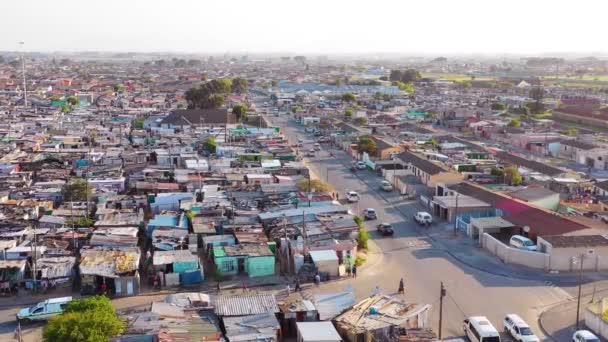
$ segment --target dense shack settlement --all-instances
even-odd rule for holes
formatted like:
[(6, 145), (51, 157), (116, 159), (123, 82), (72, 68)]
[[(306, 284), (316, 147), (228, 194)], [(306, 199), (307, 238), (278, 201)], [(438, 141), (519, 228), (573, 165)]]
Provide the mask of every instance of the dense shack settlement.
[[(6, 63), (0, 63), (0, 286), (4, 337), (25, 340), (41, 339), (40, 320), (61, 315), (68, 302), (100, 295), (110, 299), (122, 324), (112, 341), (436, 341), (464, 334), (486, 334), (485, 324), (516, 337), (520, 332), (507, 327), (520, 321), (538, 336), (550, 337), (576, 321), (563, 322), (543, 309), (562, 302), (564, 315), (574, 317), (577, 285), (583, 286), (583, 300), (576, 312), (589, 328), (601, 335), (605, 308), (600, 287), (608, 268), (608, 85), (601, 81), (582, 84), (542, 76), (551, 72), (550, 61), (483, 61), (469, 65), (439, 58), (407, 63), (303, 57), (191, 57), (142, 55), (137, 59), (108, 56), (101, 62), (86, 55), (27, 57), (22, 67), (17, 56), (6, 56)], [(596, 60), (562, 61), (562, 72), (608, 68)]]

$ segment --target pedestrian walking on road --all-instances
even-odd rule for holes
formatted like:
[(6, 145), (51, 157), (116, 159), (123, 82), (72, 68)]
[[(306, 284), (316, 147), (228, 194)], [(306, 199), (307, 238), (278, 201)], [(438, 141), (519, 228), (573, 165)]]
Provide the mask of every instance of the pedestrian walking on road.
[(352, 268), (352, 275), (355, 279), (357, 276), (357, 267), (355, 264)]
[(403, 278), (401, 278), (399, 284), (398, 290), (398, 294), (404, 294), (404, 282)]
[(320, 284), (321, 279), (319, 273), (316, 273), (315, 277), (314, 278), (315, 285), (319, 286)]
[(299, 278), (296, 278), (295, 283), (295, 292), (300, 292), (301, 290)]

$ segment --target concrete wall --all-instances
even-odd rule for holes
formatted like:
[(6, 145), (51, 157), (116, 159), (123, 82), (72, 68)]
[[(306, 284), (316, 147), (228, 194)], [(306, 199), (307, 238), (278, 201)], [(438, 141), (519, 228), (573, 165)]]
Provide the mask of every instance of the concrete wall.
[(604, 339), (608, 339), (608, 322), (604, 321), (602, 317), (602, 313), (608, 310), (608, 298), (604, 297), (601, 301), (592, 304), (588, 306), (584, 311), (584, 317), (585, 325), (596, 334), (599, 335)]
[(275, 274), (275, 260), (274, 256), (263, 256), (259, 257), (249, 257), (246, 261), (245, 265), (246, 271), (250, 277), (266, 276)]
[(516, 264), (532, 268), (535, 268), (544, 270), (548, 270), (550, 256), (547, 254), (536, 252), (527, 251), (510, 247), (504, 244), (487, 233), (484, 233), (482, 237), (482, 247), (495, 255), (506, 264)]
[(558, 193), (556, 193), (538, 200), (530, 201), (528, 202), (539, 207), (544, 208), (555, 211), (558, 209), (560, 202), (560, 198)]

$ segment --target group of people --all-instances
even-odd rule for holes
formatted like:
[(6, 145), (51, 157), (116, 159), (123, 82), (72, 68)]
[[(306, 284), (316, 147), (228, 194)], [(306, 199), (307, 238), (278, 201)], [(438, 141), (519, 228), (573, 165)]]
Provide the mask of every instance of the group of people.
[(346, 271), (349, 277), (357, 278), (357, 266), (355, 265), (351, 266), (347, 266)]

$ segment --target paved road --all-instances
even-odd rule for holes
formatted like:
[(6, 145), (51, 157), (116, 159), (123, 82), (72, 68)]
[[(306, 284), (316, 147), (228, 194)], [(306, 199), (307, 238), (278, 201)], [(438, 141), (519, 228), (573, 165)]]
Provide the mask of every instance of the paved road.
[[(396, 292), (399, 279), (404, 276), (406, 285), (406, 299), (413, 302), (432, 304), (434, 308), (430, 318), (431, 324), (436, 330), (438, 326), (438, 303), (440, 282), (444, 282), (448, 295), (444, 302), (444, 317), (443, 336), (461, 336), (461, 322), (468, 315), (485, 315), (502, 331), (502, 318), (509, 313), (516, 313), (523, 317), (539, 336), (544, 337), (537, 324), (539, 315), (544, 309), (554, 304), (572, 298), (564, 290), (541, 281), (524, 281), (482, 272), (462, 264), (449, 256), (441, 245), (425, 234), (409, 219), (417, 210), (416, 203), (404, 201), (395, 193), (385, 193), (378, 190), (381, 179), (371, 171), (350, 172), (347, 167), (352, 159), (345, 153), (334, 149), (331, 156), (327, 151), (318, 152), (316, 157), (309, 160), (309, 165), (317, 176), (326, 179), (343, 197), (347, 190), (359, 191), (361, 198), (359, 203), (350, 205), (352, 212), (359, 212), (368, 207), (376, 208), (380, 222), (390, 222), (395, 229), (395, 236), (391, 238), (381, 237), (374, 232), (376, 222), (367, 224), (374, 240), (384, 252), (382, 265), (373, 268), (354, 282), (356, 294), (360, 297), (367, 296), (377, 284), (387, 293)], [(299, 139), (312, 140), (304, 134), (302, 127), (292, 120), (284, 117), (271, 117), (272, 122), (283, 127), (285, 135), (293, 142)], [(435, 239), (448, 238), (443, 229), (435, 227), (430, 230)]]

